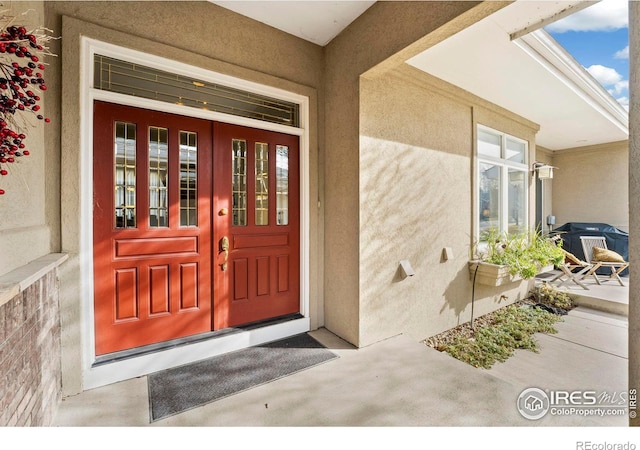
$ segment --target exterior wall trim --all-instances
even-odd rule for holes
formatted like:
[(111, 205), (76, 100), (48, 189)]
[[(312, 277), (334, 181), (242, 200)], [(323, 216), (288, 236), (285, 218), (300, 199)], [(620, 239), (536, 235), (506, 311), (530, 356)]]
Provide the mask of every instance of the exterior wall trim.
[(567, 148), (558, 150), (550, 151), (552, 156), (564, 155), (574, 153), (578, 153), (583, 155), (587, 153), (596, 153), (613, 149), (622, 150), (629, 148), (629, 140), (600, 144), (596, 144), (588, 146)]
[[(311, 330), (310, 306), (310, 218), (311, 210), (310, 187), (310, 154), (309, 97), (280, 89), (160, 57), (81, 36), (80, 41), (80, 174), (80, 248), (81, 312), (82, 390), (88, 389), (146, 374), (159, 370), (282, 338)], [(284, 323), (243, 332), (190, 345), (188, 353), (182, 348), (173, 349), (94, 367), (95, 355), (93, 296), (92, 175), (93, 171), (92, 140), (93, 100), (100, 100), (161, 111), (295, 135), (300, 136), (300, 312), (303, 318)], [(92, 88), (93, 72), (93, 57), (95, 53), (132, 61), (165, 70), (169, 66), (173, 72), (196, 77), (200, 79), (297, 103), (300, 107), (300, 128), (293, 127), (192, 108), (100, 90)]]
[(623, 132), (629, 133), (629, 121), (628, 112), (581, 66), (543, 29), (539, 29), (512, 42), (519, 47), (537, 61), (550, 73), (568, 86), (588, 104)]

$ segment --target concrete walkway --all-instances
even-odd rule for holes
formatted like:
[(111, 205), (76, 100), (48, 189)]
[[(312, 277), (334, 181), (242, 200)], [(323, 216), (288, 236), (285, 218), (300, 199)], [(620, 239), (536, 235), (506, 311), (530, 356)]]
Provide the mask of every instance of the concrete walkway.
[(54, 424), (58, 426), (405, 426), (626, 426), (627, 416), (617, 417), (546, 416), (533, 422), (522, 417), (515, 406), (522, 389), (534, 386), (545, 389), (590, 389), (622, 392), (626, 390), (627, 371), (626, 318), (578, 307), (559, 325), (560, 333), (554, 336), (540, 336), (541, 353), (519, 351), (512, 359), (489, 370), (476, 369), (404, 336), (398, 336), (363, 349), (355, 349), (325, 329), (310, 333), (340, 357), (332, 361), (166, 419), (150, 424), (147, 379), (143, 377), (88, 391), (64, 400)]
[[(537, 387), (545, 390), (584, 391), (594, 391), (599, 395), (606, 393), (612, 396), (611, 401), (617, 403), (621, 394), (626, 396), (628, 387), (628, 326), (626, 317), (590, 309), (578, 307), (565, 316), (563, 322), (557, 324), (558, 333), (553, 335), (537, 334), (540, 349), (539, 353), (520, 350), (511, 358), (505, 362), (494, 365), (488, 373), (520, 388)], [(628, 415), (619, 416), (605, 416), (594, 419), (599, 425), (612, 426), (628, 426)]]

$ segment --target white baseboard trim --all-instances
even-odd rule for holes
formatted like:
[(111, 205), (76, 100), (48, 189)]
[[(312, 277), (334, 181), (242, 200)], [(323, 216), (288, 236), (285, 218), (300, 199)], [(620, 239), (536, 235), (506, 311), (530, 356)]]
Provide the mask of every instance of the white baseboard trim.
[(83, 390), (87, 390), (137, 377), (219, 355), (299, 334), (310, 330), (310, 320), (306, 317), (253, 329), (239, 331), (207, 340), (168, 349), (123, 360), (87, 368), (83, 372)]

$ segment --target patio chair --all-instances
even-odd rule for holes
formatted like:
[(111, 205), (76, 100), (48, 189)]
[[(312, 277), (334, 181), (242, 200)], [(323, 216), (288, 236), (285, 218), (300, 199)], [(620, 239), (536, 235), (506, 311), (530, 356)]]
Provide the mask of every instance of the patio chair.
[(571, 253), (563, 249), (562, 250), (565, 255), (565, 261), (561, 264), (557, 266), (561, 273), (557, 275), (548, 282), (552, 283), (559, 281), (556, 287), (559, 287), (570, 281), (576, 284), (586, 290), (590, 289), (581, 281), (589, 272), (593, 268), (594, 264), (583, 261)]
[[(612, 279), (617, 279), (621, 286), (625, 286), (619, 275), (624, 270), (629, 266), (629, 262), (625, 261), (620, 255), (612, 251), (608, 250), (605, 237), (601, 236), (581, 236), (580, 238), (585, 257), (588, 263), (593, 264), (593, 266), (585, 276), (593, 276), (598, 284), (601, 284), (601, 281), (608, 281)], [(608, 267), (611, 272), (608, 278), (602, 280), (595, 271), (602, 267)]]

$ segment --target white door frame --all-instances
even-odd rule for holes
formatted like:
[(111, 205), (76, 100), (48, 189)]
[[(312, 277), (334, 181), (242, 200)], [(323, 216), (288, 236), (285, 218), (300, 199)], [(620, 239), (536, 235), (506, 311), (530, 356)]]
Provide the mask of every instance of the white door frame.
[[(83, 386), (84, 390), (148, 374), (156, 371), (301, 333), (310, 330), (309, 285), (310, 263), (310, 208), (309, 127), (309, 98), (305, 96), (152, 55), (103, 42), (82, 36), (80, 63), (81, 77), (80, 88), (81, 116), (80, 183), (80, 231), (81, 324)], [(212, 339), (110, 363), (96, 365), (94, 317), (93, 247), (93, 109), (94, 100), (98, 100), (136, 107), (256, 128), (300, 136), (300, 313), (302, 318), (251, 330), (241, 331)], [(96, 54), (137, 63), (165, 71), (169, 68), (174, 73), (263, 95), (298, 104), (300, 109), (300, 124), (299, 128), (183, 106), (106, 91), (93, 88), (94, 70), (94, 56)]]

